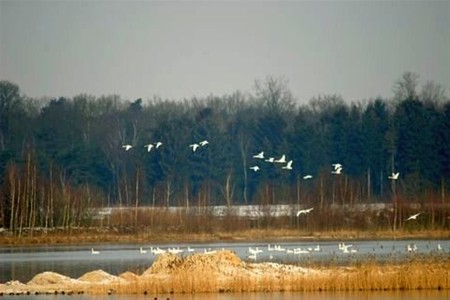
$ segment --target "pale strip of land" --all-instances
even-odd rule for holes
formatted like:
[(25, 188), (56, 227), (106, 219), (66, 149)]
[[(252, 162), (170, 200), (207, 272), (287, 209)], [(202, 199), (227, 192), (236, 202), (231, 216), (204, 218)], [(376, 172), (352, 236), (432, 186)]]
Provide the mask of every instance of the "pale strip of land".
[(317, 231), (312, 231), (292, 229), (253, 229), (229, 232), (221, 231), (206, 233), (164, 232), (155, 232), (150, 229), (140, 229), (139, 231), (121, 232), (111, 229), (94, 228), (90, 229), (81, 228), (83, 229), (73, 229), (69, 231), (35, 232), (32, 235), (28, 234), (18, 237), (7, 234), (0, 234), (0, 244), (12, 246), (19, 245), (36, 245), (43, 244), (47, 245), (66, 244), (109, 243), (162, 243), (175, 241), (180, 242), (212, 242), (225, 241), (230, 242), (237, 241), (263, 241), (272, 242), (301, 240), (306, 241), (359, 240), (408, 239), (435, 239), (446, 240), (450, 239), (450, 231), (446, 230), (416, 230), (412, 231), (404, 230), (399, 230), (395, 231), (389, 230), (367, 231), (355, 230)]

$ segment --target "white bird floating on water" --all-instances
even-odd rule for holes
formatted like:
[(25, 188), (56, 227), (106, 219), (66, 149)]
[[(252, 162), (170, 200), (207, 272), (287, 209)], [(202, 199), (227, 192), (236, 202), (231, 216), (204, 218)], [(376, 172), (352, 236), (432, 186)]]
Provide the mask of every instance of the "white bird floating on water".
[(305, 214), (305, 215), (310, 213), (314, 208), (312, 206), (312, 208), (301, 210), (298, 211), (296, 215), (298, 217), (303, 214)]
[(410, 245), (412, 244), (408, 244), (406, 248), (406, 251), (409, 252), (416, 252), (417, 250), (417, 246), (414, 244)]
[(286, 163), (286, 156), (283, 154), (278, 160), (274, 160), (275, 163)]
[(406, 220), (406, 221), (411, 220), (416, 220), (417, 218), (421, 213), (420, 211), (419, 213), (409, 216)]
[(253, 166), (249, 168), (253, 170), (253, 171), (258, 172), (260, 170), (259, 166), (255, 165), (257, 166)]
[(313, 178), (313, 176), (308, 174), (308, 175), (303, 176), (303, 180), (304, 178), (305, 180)]
[(285, 252), (287, 250), (284, 248), (280, 246), (282, 245), (275, 245), (274, 248), (275, 251), (281, 252)]
[(389, 176), (387, 177), (392, 180), (397, 180), (399, 176), (400, 173), (398, 171), (397, 173), (393, 173)]
[(183, 250), (178, 247), (179, 248), (168, 248), (167, 252), (168, 251), (170, 253), (175, 254), (179, 254), (184, 252), (184, 250)]
[(296, 248), (295, 250), (294, 248), (294, 254), (309, 254), (310, 252), (309, 250), (300, 248)]
[(354, 246), (350, 245), (345, 245), (345, 243), (339, 243), (339, 250), (340, 250), (344, 253), (355, 253), (358, 251), (355, 249), (350, 249), (350, 250), (348, 249)]
[(290, 160), (286, 165), (281, 168), (283, 169), (290, 170), (294, 169), (292, 168), (293, 160)]
[(141, 246), (140, 249), (140, 253), (143, 254), (147, 253), (147, 250), (144, 250)]
[(255, 255), (259, 253), (261, 253), (264, 251), (262, 250), (257, 247), (255, 249), (251, 247), (250, 246), (248, 252), (252, 254), (256, 254)]
[(257, 259), (257, 254), (255, 253), (250, 255), (249, 254), (248, 259), (256, 261)]
[(206, 249), (204, 249), (204, 254), (214, 254), (218, 251), (214, 250), (213, 250), (210, 248)]
[(126, 144), (121, 147), (125, 149), (125, 151), (129, 151), (133, 146), (129, 145), (130, 144)]
[(256, 155), (253, 156), (253, 158), (260, 159), (264, 159), (264, 151), (262, 151)]
[(151, 248), (151, 252), (155, 255), (157, 255), (162, 254), (166, 252), (166, 251), (162, 249), (161, 250), (158, 246), (155, 250), (152, 246)]
[(100, 252), (96, 250), (95, 251), (92, 247), (91, 250), (91, 254), (100, 254)]

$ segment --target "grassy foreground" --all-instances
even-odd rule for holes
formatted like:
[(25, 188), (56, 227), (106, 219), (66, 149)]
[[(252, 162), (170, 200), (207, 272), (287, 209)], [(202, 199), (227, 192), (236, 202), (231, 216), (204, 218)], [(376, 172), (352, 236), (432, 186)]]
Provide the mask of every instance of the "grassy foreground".
[[(358, 267), (336, 267), (324, 269), (309, 269), (303, 272), (299, 270), (273, 266), (265, 268), (264, 264), (258, 267), (254, 264), (246, 267), (263, 273), (249, 274), (245, 272), (229, 278), (219, 276), (206, 272), (192, 272), (188, 270), (180, 270), (171, 275), (169, 280), (163, 277), (157, 277), (147, 281), (145, 276), (136, 279), (132, 285), (119, 285), (104, 287), (120, 294), (147, 293), (157, 294), (176, 293), (238, 292), (323, 291), (370, 291), (403, 290), (449, 290), (449, 267), (448, 262), (437, 263), (423, 262), (415, 262), (405, 265), (384, 266), (371, 264)], [(89, 292), (96, 293), (104, 293), (108, 291), (95, 289)]]
[(177, 242), (190, 242), (239, 241), (243, 240), (262, 241), (305, 240), (370, 240), (393, 239), (450, 239), (450, 231), (446, 230), (417, 230), (413, 231), (403, 230), (394, 231), (390, 230), (368, 231), (349, 230), (327, 231), (316, 232), (292, 229), (254, 229), (228, 232), (192, 233), (164, 232), (153, 232), (151, 229), (143, 228), (137, 231), (119, 232), (112, 230), (94, 228), (92, 229), (73, 229), (69, 232), (65, 231), (41, 232), (36, 232), (31, 235), (24, 235), (19, 237), (6, 234), (0, 234), (0, 244), (13, 246), (17, 245), (62, 244), (105, 243), (143, 243), (148, 242), (159, 243), (176, 241)]
[(99, 270), (87, 273), (77, 279), (72, 279), (56, 273), (46, 272), (36, 275), (28, 284), (0, 284), (0, 294), (79, 294), (84, 293), (94, 295), (119, 294), (148, 294), (219, 293), (264, 292), (276, 292), (293, 291), (297, 292), (318, 291), (391, 291), (414, 290), (438, 290), (448, 294), (449, 288), (450, 261), (448, 257), (443, 259), (430, 257), (414, 258), (407, 262), (388, 264), (378, 264), (372, 260), (344, 267), (340, 266), (322, 267), (306, 267), (273, 263), (249, 263), (241, 261), (233, 252), (224, 250), (211, 254), (200, 253), (182, 257), (167, 253), (159, 256), (148, 270), (139, 275), (129, 272), (114, 276)]

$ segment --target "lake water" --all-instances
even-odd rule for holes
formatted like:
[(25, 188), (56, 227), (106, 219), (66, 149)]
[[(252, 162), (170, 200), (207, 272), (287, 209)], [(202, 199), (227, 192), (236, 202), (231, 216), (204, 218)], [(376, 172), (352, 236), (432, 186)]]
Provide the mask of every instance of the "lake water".
[[(205, 294), (183, 295), (122, 295), (118, 296), (114, 295), (108, 296), (73, 296), (51, 295), (32, 296), (33, 299), (42, 300), (67, 300), (76, 298), (82, 300), (147, 300), (151, 299), (166, 300), (166, 299), (173, 300), (295, 300), (299, 299), (316, 300), (407, 300), (435, 300), (450, 299), (449, 291), (395, 291), (393, 292), (301, 292), (293, 293), (289, 292), (279, 293), (271, 293), (219, 294)], [(18, 296), (3, 296), (2, 298), (6, 300), (29, 300), (31, 296), (22, 295)]]
[[(208, 243), (170, 244), (137, 244), (133, 245), (111, 244), (103, 244), (76, 246), (49, 246), (27, 247), (0, 247), (0, 282), (4, 283), (10, 280), (18, 280), (24, 283), (28, 282), (35, 275), (45, 271), (53, 271), (73, 278), (77, 278), (90, 271), (101, 269), (113, 275), (118, 275), (126, 271), (130, 271), (140, 274), (149, 267), (157, 256), (149, 252), (151, 247), (160, 247), (161, 249), (178, 248), (186, 250), (180, 255), (188, 255), (187, 247), (192, 248), (197, 253), (204, 252), (205, 249), (218, 250), (224, 249), (233, 250), (243, 260), (249, 261), (249, 248), (264, 250), (257, 255), (257, 262), (269, 261), (274, 262), (302, 264), (315, 263), (330, 263), (344, 265), (367, 259), (372, 259), (380, 261), (395, 261), (406, 260), (416, 256), (427, 255), (436, 255), (448, 260), (450, 251), (450, 240), (382, 240), (380, 241), (344, 241), (347, 245), (352, 244), (351, 249), (355, 249), (357, 253), (344, 253), (339, 249), (338, 242), (285, 242), (276, 244), (289, 251), (268, 251), (268, 243)], [(287, 253), (300, 248), (304, 250), (310, 248), (312, 252), (305, 254), (299, 254)], [(418, 248), (415, 252), (406, 252), (407, 245)], [(95, 255), (91, 254), (91, 247), (101, 253)], [(148, 251), (140, 254), (140, 247)], [(321, 251), (313, 251), (318, 245)], [(438, 250), (438, 244), (443, 249)], [(270, 243), (272, 248), (275, 243)]]

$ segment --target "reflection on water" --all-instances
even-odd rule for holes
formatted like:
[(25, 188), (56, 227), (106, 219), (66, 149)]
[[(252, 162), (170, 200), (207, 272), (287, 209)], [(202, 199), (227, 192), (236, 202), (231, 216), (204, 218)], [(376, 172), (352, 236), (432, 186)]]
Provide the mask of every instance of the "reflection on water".
[[(147, 300), (151, 299), (166, 300), (237, 300), (294, 300), (298, 299), (319, 300), (397, 300), (401, 299), (410, 300), (423, 300), (421, 299), (434, 300), (449, 299), (449, 291), (395, 291), (393, 292), (303, 292), (265, 293), (240, 293), (218, 294), (171, 295), (124, 295), (118, 296), (114, 295), (108, 296), (76, 296), (77, 299), (86, 300)], [(74, 299), (75, 296), (49, 295), (33, 296), (33, 299), (44, 300), (65, 300)], [(29, 300), (31, 296), (4, 296), (4, 300)]]
[[(45, 271), (53, 271), (73, 278), (77, 278), (89, 271), (101, 269), (111, 274), (116, 275), (129, 271), (140, 274), (150, 266), (156, 257), (150, 251), (150, 247), (155, 245), (121, 245), (99, 244), (101, 245), (38, 247), (0, 247), (0, 282), (5, 282), (11, 280), (18, 280), (22, 282), (27, 282), (35, 275)], [(249, 260), (249, 247), (258, 248), (263, 251), (257, 255), (257, 262), (267, 261), (298, 264), (305, 265), (313, 263), (330, 263), (342, 265), (357, 262), (364, 259), (374, 259), (380, 261), (399, 261), (422, 255), (441, 255), (447, 260), (450, 249), (450, 241), (426, 240), (411, 240), (391, 241), (359, 241), (345, 242), (351, 244), (356, 253), (344, 253), (339, 248), (338, 242), (290, 242), (276, 243), (286, 251), (269, 251), (267, 243), (222, 243), (202, 244), (198, 243), (182, 244), (161, 244), (157, 246), (163, 249), (178, 247), (185, 250), (182, 255), (188, 255), (187, 250), (188, 246), (198, 253), (210, 248), (214, 250), (227, 249), (233, 250), (242, 260)], [(311, 249), (310, 253), (296, 254), (291, 253), (293, 249)], [(414, 245), (418, 248), (414, 254), (406, 251), (408, 245)], [(101, 253), (95, 255), (91, 253), (92, 246)], [(140, 253), (140, 247), (146, 249), (147, 253)], [(318, 247), (321, 251), (315, 251)]]

